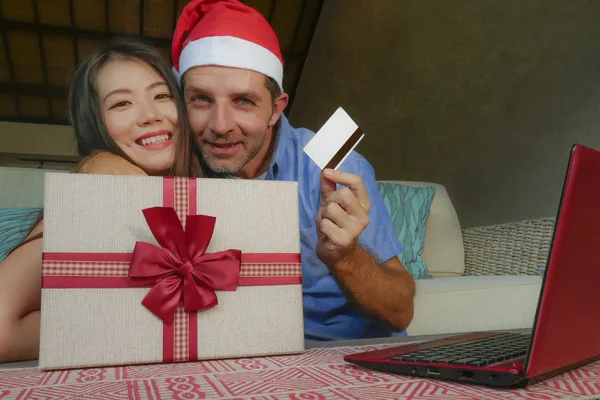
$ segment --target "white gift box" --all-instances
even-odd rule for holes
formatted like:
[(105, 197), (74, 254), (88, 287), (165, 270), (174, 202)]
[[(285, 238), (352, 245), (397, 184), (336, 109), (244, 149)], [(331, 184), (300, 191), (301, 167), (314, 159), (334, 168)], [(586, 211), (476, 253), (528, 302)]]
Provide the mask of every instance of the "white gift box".
[(301, 353), (304, 349), (304, 342), (297, 182), (287, 182), (46, 173), (45, 190), (41, 318), (40, 369), (55, 369), (170, 362)]

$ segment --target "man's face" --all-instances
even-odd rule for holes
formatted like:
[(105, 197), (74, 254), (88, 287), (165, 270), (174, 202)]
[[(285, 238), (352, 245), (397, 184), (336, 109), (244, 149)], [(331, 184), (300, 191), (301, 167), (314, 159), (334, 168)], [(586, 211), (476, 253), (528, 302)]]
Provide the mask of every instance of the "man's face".
[(272, 127), (278, 120), (287, 102), (287, 95), (283, 95), (274, 100), (265, 85), (265, 76), (257, 72), (244, 69), (212, 66), (202, 66), (188, 70), (184, 77), (184, 95), (190, 124), (198, 147), (207, 166), (217, 173), (228, 173), (239, 177), (252, 178), (265, 171), (269, 163), (268, 156), (273, 133)]

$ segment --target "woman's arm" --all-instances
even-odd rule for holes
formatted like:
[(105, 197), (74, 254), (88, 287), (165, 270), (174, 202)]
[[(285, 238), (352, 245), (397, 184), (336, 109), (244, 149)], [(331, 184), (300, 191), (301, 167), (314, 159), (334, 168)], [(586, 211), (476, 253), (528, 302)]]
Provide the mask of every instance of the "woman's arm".
[(147, 175), (141, 168), (131, 163), (125, 159), (115, 154), (106, 151), (102, 151), (91, 156), (84, 158), (79, 162), (74, 171), (75, 173), (94, 174), (123, 175)]
[[(42, 238), (37, 238), (18, 247), (0, 264), (0, 362), (8, 362), (37, 359), (39, 353), (40, 325), (41, 280), (42, 258)], [(43, 228), (43, 222), (40, 222), (29, 234), (29, 238), (41, 232)]]

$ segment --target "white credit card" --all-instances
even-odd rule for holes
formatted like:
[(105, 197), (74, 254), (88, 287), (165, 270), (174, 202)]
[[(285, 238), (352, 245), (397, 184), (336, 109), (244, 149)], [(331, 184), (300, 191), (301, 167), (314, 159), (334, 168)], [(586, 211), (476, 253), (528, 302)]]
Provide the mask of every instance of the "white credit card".
[(308, 143), (304, 148), (304, 151), (322, 170), (326, 168), (337, 169), (360, 142), (364, 136), (364, 132), (360, 128), (340, 106)]

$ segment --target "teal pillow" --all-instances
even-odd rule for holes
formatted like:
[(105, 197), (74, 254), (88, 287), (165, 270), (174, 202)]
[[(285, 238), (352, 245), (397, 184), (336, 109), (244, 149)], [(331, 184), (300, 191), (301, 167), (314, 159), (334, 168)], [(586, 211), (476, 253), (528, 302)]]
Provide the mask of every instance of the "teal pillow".
[(41, 208), (25, 207), (19, 208), (0, 208), (0, 262), (4, 260), (13, 249), (23, 241), (33, 227), (41, 212)]
[(431, 186), (419, 187), (387, 182), (378, 182), (378, 188), (393, 222), (394, 228), (399, 240), (405, 249), (399, 258), (415, 279), (427, 279), (432, 278), (422, 257), (427, 221), (429, 217), (431, 205), (435, 194), (435, 187)]

